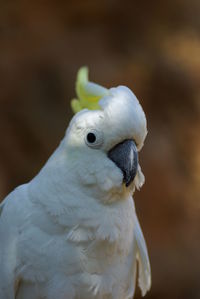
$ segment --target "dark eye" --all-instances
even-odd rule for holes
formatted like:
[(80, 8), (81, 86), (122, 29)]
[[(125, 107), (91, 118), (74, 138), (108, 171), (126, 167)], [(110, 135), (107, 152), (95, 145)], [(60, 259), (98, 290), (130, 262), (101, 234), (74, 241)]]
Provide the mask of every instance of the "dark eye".
[(90, 143), (94, 143), (96, 140), (96, 135), (94, 133), (90, 132), (87, 134), (87, 141)]
[(91, 128), (86, 132), (85, 139), (85, 143), (86, 143), (88, 147), (95, 149), (99, 149), (102, 146), (103, 142), (103, 132), (97, 130), (92, 128)]

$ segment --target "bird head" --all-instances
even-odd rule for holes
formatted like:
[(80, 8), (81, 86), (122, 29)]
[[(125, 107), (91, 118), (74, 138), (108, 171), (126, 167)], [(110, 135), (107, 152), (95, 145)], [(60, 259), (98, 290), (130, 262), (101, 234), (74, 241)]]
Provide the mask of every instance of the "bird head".
[(138, 153), (142, 147), (147, 133), (146, 122), (146, 118), (142, 108), (136, 97), (130, 89), (124, 86), (107, 89), (96, 84), (88, 81), (88, 72), (86, 68), (79, 70), (76, 88), (78, 85), (78, 99), (72, 100), (72, 108), (76, 114), (72, 119), (66, 133), (63, 143), (66, 151), (67, 159), (71, 164), (71, 168), (83, 188), (95, 191), (98, 194), (103, 193), (109, 195), (109, 199), (114, 194), (120, 197), (128, 192), (133, 192), (135, 187), (139, 189), (145, 181), (139, 164)]

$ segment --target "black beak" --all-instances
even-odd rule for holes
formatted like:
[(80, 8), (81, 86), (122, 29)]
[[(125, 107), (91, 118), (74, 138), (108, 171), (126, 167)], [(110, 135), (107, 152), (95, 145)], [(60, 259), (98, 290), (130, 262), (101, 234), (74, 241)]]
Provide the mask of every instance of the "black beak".
[(128, 187), (134, 179), (136, 175), (138, 167), (138, 154), (136, 145), (134, 141), (132, 140), (126, 140), (121, 143), (118, 144), (111, 149), (108, 153), (108, 157), (120, 168), (123, 173), (124, 177), (123, 181), (126, 185)]

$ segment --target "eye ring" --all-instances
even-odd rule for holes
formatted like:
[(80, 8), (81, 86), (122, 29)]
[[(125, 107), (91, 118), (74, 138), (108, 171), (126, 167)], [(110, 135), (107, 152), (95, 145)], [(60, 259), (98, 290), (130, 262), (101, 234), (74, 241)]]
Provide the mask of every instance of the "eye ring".
[(98, 149), (102, 146), (103, 142), (103, 133), (95, 129), (91, 129), (87, 130), (87, 131), (85, 135), (85, 142), (87, 146), (94, 149)]

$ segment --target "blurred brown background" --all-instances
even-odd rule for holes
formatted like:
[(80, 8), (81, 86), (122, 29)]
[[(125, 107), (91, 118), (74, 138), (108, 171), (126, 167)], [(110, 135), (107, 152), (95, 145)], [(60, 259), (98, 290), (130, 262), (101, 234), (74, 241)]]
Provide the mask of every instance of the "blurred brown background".
[[(110, 87), (122, 84), (130, 87), (140, 100), (147, 115), (149, 134), (144, 148), (140, 155), (140, 159), (146, 178), (146, 184), (135, 196), (136, 206), (148, 245), (152, 268), (153, 282), (152, 289), (146, 298), (158, 299), (200, 299), (199, 281), (200, 277), (200, 142), (199, 134), (200, 122), (200, 0), (139, 1), (95, 0), (53, 1), (21, 1), (1, 0), (0, 5), (0, 181), (0, 195), (1, 199), (16, 186), (31, 179), (39, 170), (63, 136), (72, 114), (69, 103), (70, 99), (75, 95), (74, 86), (77, 69), (84, 64), (90, 67), (90, 78), (100, 84)], [(141, 298), (138, 291), (137, 298)]]

